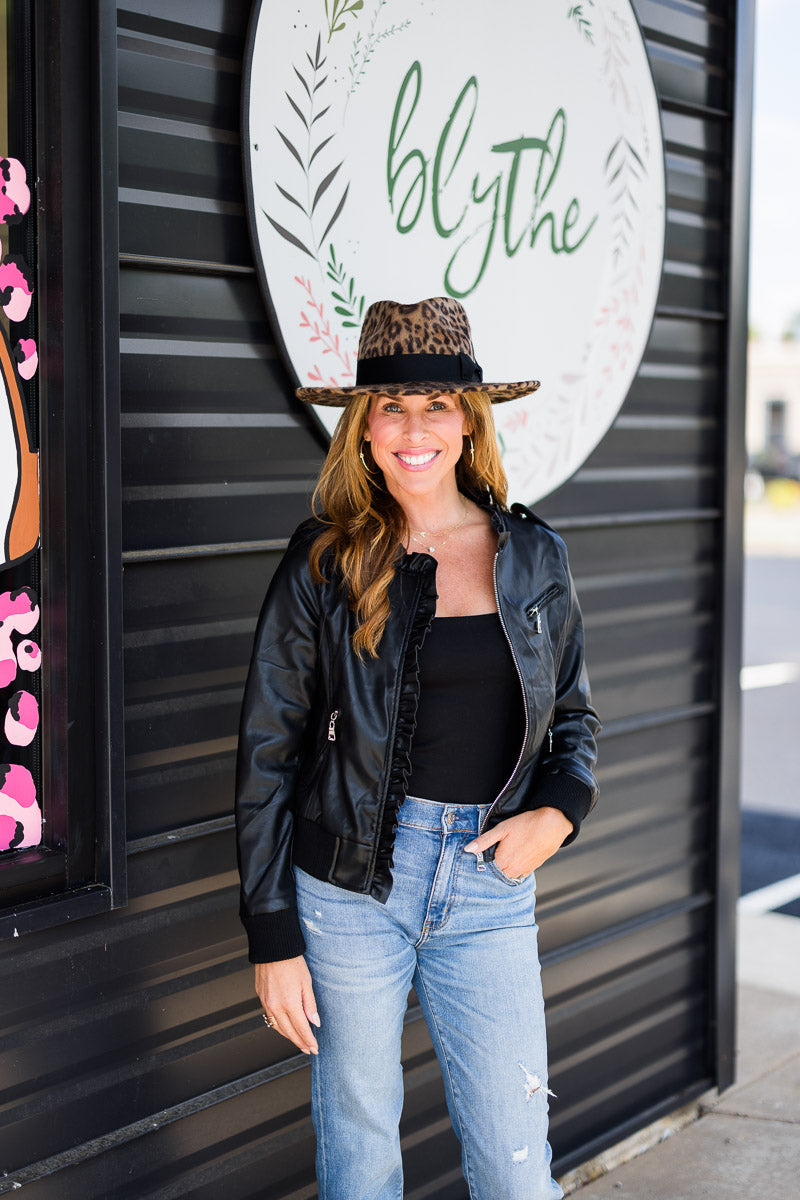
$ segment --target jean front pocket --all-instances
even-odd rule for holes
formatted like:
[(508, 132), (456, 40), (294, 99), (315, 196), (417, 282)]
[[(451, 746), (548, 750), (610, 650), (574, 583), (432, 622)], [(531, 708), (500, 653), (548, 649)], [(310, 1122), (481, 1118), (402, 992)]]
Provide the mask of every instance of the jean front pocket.
[(497, 878), (508, 886), (515, 887), (526, 881), (528, 877), (524, 879), (518, 878), (513, 878), (507, 875), (499, 868), (494, 860), (487, 860), (485, 861), (491, 873)]

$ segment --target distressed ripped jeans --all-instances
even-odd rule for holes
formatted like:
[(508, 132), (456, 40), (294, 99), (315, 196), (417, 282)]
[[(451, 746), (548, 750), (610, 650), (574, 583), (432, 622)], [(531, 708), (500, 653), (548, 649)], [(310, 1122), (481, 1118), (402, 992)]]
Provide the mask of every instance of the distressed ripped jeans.
[(399, 1130), (403, 1093), (400, 1045), (408, 992), (414, 985), (442, 1068), (450, 1117), (462, 1148), (462, 1167), (471, 1200), (559, 1200), (563, 1193), (550, 1173), (545, 1025), (534, 915), (535, 880), (511, 883), (492, 862), (480, 862), (463, 848), (476, 834), (487, 807), (447, 805), (409, 797), (401, 807), (394, 853), (393, 886), (387, 905), (337, 887), (295, 869), (300, 914), (321, 1022), (318, 1056), (312, 1056), (312, 1112), (317, 1138), (317, 1174), (320, 1200), (400, 1200), (404, 1195)]

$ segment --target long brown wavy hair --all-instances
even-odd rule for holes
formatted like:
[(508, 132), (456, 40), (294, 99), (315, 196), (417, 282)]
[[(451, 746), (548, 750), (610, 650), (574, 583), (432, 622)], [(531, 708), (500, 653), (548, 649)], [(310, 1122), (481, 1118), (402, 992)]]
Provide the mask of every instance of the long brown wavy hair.
[[(374, 462), (368, 442), (363, 441), (372, 394), (357, 394), (350, 398), (335, 430), (311, 504), (324, 527), (312, 545), (308, 558), (315, 581), (324, 582), (323, 555), (339, 572), (358, 622), (353, 638), (354, 650), (360, 655), (376, 656), (390, 611), (388, 592), (403, 543), (410, 534), (404, 511), (385, 486), (383, 474)], [(458, 396), (474, 446), (474, 463), (471, 459), (468, 436), (464, 438), (465, 451), (455, 466), (459, 491), (476, 498), (490, 492), (492, 499), (503, 508), (506, 503), (508, 486), (500, 455), (489, 396), (487, 392), (469, 392)], [(362, 449), (368, 470), (360, 458)]]

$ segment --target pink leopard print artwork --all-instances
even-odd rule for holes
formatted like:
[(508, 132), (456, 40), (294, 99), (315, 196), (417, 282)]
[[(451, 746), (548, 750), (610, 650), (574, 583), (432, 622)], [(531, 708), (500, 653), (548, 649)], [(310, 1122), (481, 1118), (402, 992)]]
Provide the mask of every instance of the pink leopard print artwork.
[(4, 732), (6, 740), (12, 745), (19, 746), (28, 746), (32, 741), (39, 726), (39, 709), (37, 700), (32, 694), (26, 691), (17, 691), (9, 700), (4, 722)]
[[(4, 590), (0, 581), (0, 853), (35, 847), (41, 843), (43, 818), (36, 791), (37, 747), (33, 744), (41, 725), (35, 675), (42, 662), (38, 642), (31, 639), (40, 619), (38, 597), (30, 586)], [(13, 355), (5, 331), (0, 329), (0, 573), (21, 564), (38, 549), (40, 532), (39, 472), (38, 455), (33, 448), (28, 417), (19, 382), (31, 380), (38, 367), (38, 349), (33, 337), (18, 338)], [(17, 322), (29, 319), (35, 276), (22, 256), (8, 253), (0, 263), (0, 307), (8, 321)], [(0, 223), (18, 225), (30, 208), (31, 198), (24, 167), (17, 159), (0, 157)], [(32, 577), (23, 567), (21, 578)]]
[[(0, 688), (6, 688), (17, 679), (19, 671), (36, 671), (41, 659), (39, 648), (28, 636), (38, 624), (40, 613), (37, 595), (28, 587), (0, 593)], [(41, 842), (42, 817), (32, 773), (23, 765), (6, 761), (0, 763), (0, 852), (35, 846)], [(1, 747), (7, 742), (7, 749), (0, 749), (0, 757), (5, 757), (10, 747), (25, 747), (31, 744), (39, 728), (39, 707), (35, 698), (28, 690), (19, 688), (7, 701), (3, 699)]]
[(38, 352), (35, 340), (31, 338), (23, 338), (18, 341), (14, 349), (14, 356), (20, 377), (25, 380), (30, 380), (36, 372), (38, 365)]
[(36, 798), (35, 786), (30, 772), (24, 767), (16, 764), (0, 763), (0, 850), (17, 849), (38, 845), (41, 840), (42, 814)]
[(18, 224), (30, 207), (31, 195), (26, 181), (27, 177), (25, 169), (21, 162), (14, 158), (1, 158), (0, 163), (0, 220), (10, 225)]

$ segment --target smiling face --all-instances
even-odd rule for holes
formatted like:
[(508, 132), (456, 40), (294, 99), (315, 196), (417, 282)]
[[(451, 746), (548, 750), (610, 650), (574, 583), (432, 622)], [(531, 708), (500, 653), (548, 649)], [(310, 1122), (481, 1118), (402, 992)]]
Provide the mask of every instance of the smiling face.
[(401, 504), (404, 498), (434, 496), (438, 491), (445, 500), (455, 487), (455, 468), (463, 449), (463, 438), (471, 433), (457, 395), (444, 395), (433, 398), (423, 395), (392, 396), (376, 396), (371, 402), (364, 438), (369, 442), (374, 460), (383, 473), (388, 489)]

